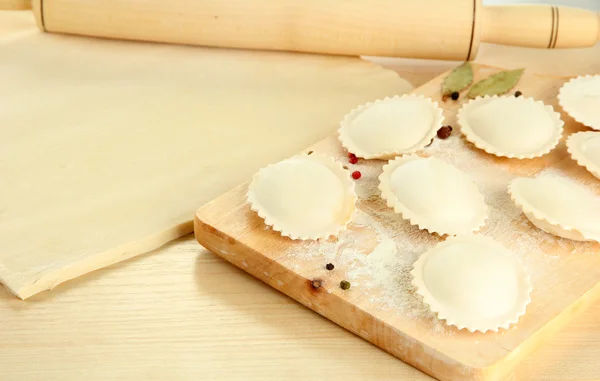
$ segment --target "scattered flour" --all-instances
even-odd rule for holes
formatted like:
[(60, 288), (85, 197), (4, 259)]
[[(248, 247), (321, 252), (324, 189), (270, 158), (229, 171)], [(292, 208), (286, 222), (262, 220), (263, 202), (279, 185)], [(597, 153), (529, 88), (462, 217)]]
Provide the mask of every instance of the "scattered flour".
[[(379, 198), (378, 179), (385, 161), (361, 160), (355, 165), (347, 164), (349, 170), (360, 170), (363, 176), (356, 183), (356, 190), (359, 197), (358, 209), (349, 228), (334, 239), (316, 242), (301, 242), (293, 245), (282, 259), (290, 266), (303, 262), (302, 270), (310, 272), (302, 275), (308, 278), (324, 274), (337, 280), (346, 279), (352, 283), (353, 290), (358, 288), (363, 297), (356, 303), (376, 316), (379, 311), (393, 312), (407, 324), (411, 321), (426, 325), (436, 334), (450, 334), (454, 332), (437, 319), (414, 293), (410, 274), (413, 264), (420, 255), (442, 240), (439, 236), (430, 234), (411, 225), (392, 210)], [(424, 149), (427, 155), (437, 157), (455, 166), (469, 175), (478, 186), (489, 207), (489, 218), (481, 233), (492, 237), (514, 252), (521, 260), (531, 275), (534, 289), (539, 278), (560, 260), (560, 255), (555, 255), (552, 249), (558, 244), (568, 255), (594, 253), (593, 244), (577, 243), (550, 235), (536, 228), (532, 229), (532, 225), (511, 200), (507, 190), (508, 183), (517, 176), (509, 171), (501, 161), (472, 147), (456, 133), (446, 140), (435, 139), (432, 145)], [(323, 272), (324, 264), (333, 262), (336, 267), (335, 273)], [(341, 162), (347, 163), (346, 152), (338, 151), (335, 158)], [(565, 175), (556, 170), (543, 170), (540, 175), (548, 174)], [(376, 247), (364, 248), (364, 241), (376, 241)], [(365, 240), (360, 234), (371, 234), (372, 240)], [(521, 176), (531, 176), (524, 172)]]

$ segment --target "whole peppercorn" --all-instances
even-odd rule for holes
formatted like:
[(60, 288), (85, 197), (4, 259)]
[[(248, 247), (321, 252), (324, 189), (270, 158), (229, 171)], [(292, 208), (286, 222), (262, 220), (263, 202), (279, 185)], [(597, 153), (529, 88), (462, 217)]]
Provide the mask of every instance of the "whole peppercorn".
[(360, 171), (355, 171), (351, 173), (352, 177), (352, 178), (356, 180), (360, 179), (362, 175)]
[(516, 91), (514, 95), (516, 97), (518, 97), (522, 95), (522, 92), (520, 91)]
[(355, 156), (349, 158), (349, 162), (352, 164), (356, 164), (358, 162), (358, 158)]
[(452, 127), (450, 126), (444, 126), (438, 130), (437, 133), (438, 138), (442, 139), (446, 139), (451, 135), (452, 131)]
[(456, 101), (457, 100), (458, 100), (460, 95), (458, 91), (457, 93), (456, 91), (451, 94), (451, 99)]
[(329, 264), (326, 264), (326, 269), (330, 271), (334, 269), (335, 266), (331, 263), (327, 263)]
[(346, 290), (348, 290), (351, 286), (350, 282), (346, 281), (347, 280), (342, 280), (340, 283), (340, 285), (341, 289)]

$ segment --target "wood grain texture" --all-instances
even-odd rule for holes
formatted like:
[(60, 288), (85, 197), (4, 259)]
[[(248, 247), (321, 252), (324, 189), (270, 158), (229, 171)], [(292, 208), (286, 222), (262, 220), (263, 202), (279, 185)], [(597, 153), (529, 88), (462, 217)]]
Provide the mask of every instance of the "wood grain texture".
[[(191, 219), (196, 206), (235, 185), (236, 174), (248, 174), (274, 158), (282, 158), (290, 148), (298, 149), (332, 132), (346, 111), (370, 99), (403, 93), (412, 87), (393, 72), (357, 58), (350, 58), (194, 48), (170, 45), (138, 44), (37, 33), (8, 41), (1, 45), (0, 85), (0, 176), (4, 185), (0, 189), (0, 281), (19, 297), (25, 298), (75, 277), (150, 250), (192, 231)], [(238, 145), (232, 150), (220, 143), (252, 141), (249, 145)], [(231, 180), (216, 182), (222, 171), (228, 172)]]
[[(337, 381), (429, 381), (433, 379), (322, 317), (202, 248), (190, 235), (151, 253), (97, 271), (21, 302), (0, 287), (0, 367), (3, 379), (14, 381), (48, 380), (53, 381), (79, 381), (84, 377), (89, 381), (166, 380), (281, 381), (282, 374), (290, 381), (322, 380)], [(516, 368), (506, 381), (540, 381), (595, 380), (600, 373), (600, 303), (596, 303)], [(559, 50), (540, 50), (482, 44), (478, 61), (508, 67), (526, 66), (531, 71), (559, 75), (572, 75), (600, 72), (600, 44), (593, 49)], [(456, 64), (451, 62), (379, 59), (380, 63), (392, 68), (418, 86)], [(0, 39), (24, 33), (38, 33), (30, 12), (0, 12)], [(225, 171), (215, 178), (215, 184), (246, 181), (246, 176)]]
[[(286, 380), (297, 381), (324, 379), (335, 381), (429, 381), (433, 379), (340, 327), (199, 246), (192, 236), (187, 236), (151, 253), (108, 267), (59, 286), (55, 290), (37, 295), (23, 302), (15, 298), (4, 289), (0, 289), (0, 365), (3, 379), (14, 381), (48, 380), (53, 381), (77, 381), (84, 376), (89, 381), (166, 380), (281, 381), (283, 372)], [(599, 375), (600, 337), (600, 304), (596, 304), (522, 364), (505, 381), (542, 381), (595, 380)]]
[[(539, 263), (529, 263), (534, 289), (527, 314), (512, 329), (498, 333), (474, 334), (453, 329), (450, 335), (434, 331), (426, 317), (416, 318), (409, 313), (398, 313), (375, 302), (361, 291), (343, 292), (338, 288), (339, 279), (347, 279), (346, 269), (338, 269), (336, 273), (318, 270), (321, 266), (313, 258), (303, 261), (292, 254), (301, 251), (313, 251), (316, 259), (324, 249), (323, 245), (312, 246), (285, 238), (270, 229), (264, 229), (264, 223), (248, 206), (246, 201), (247, 183), (206, 204), (196, 212), (195, 235), (201, 244), (230, 262), (324, 316), (423, 371), (443, 381), (486, 380), (499, 380), (577, 314), (600, 297), (600, 256), (600, 244), (585, 244), (557, 239), (544, 233), (536, 241), (535, 252), (521, 253), (532, 258), (540, 253)], [(478, 166), (461, 168), (458, 160), (452, 163), (474, 176), (496, 170), (500, 176), (506, 170), (513, 176), (532, 176), (551, 167), (558, 169), (578, 181), (592, 185), (598, 180), (571, 160), (563, 144), (542, 158), (521, 161), (495, 158), (469, 145), (457, 145), (461, 150), (469, 151), (467, 158), (482, 163)], [(525, 250), (514, 242), (520, 240), (520, 234), (539, 235), (539, 230), (529, 223), (521, 213), (518, 217), (505, 220), (511, 226), (498, 226), (490, 222), (481, 230), (515, 251)], [(517, 87), (528, 96), (556, 107), (556, 93), (565, 80), (557, 77), (543, 77), (525, 73)], [(346, 155), (335, 135), (305, 149), (331, 155), (343, 161)], [(445, 73), (413, 92), (439, 101), (441, 84)], [(359, 204), (358, 208), (369, 215), (386, 209), (385, 204), (365, 197)], [(442, 103), (448, 123), (456, 126), (455, 116), (460, 104), (456, 102)], [(565, 137), (583, 127), (564, 114)], [(395, 227), (398, 242), (414, 240), (416, 227), (401, 232)], [(499, 70), (475, 66), (475, 81)], [(311, 279), (321, 279), (323, 286), (315, 291), (311, 285)], [(369, 225), (365, 228), (356, 225), (350, 228), (358, 234), (372, 229)], [(353, 247), (368, 256), (374, 244), (367, 248)], [(500, 184), (499, 192), (506, 192), (508, 182)], [(373, 235), (359, 235), (366, 240), (374, 240)], [(411, 253), (398, 252), (401, 257)]]

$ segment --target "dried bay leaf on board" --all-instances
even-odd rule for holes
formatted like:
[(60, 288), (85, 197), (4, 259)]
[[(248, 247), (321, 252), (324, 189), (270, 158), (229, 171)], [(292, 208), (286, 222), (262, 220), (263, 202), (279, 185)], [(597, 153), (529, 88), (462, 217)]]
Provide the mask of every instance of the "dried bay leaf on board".
[(468, 98), (474, 98), (480, 96), (491, 95), (501, 95), (507, 92), (517, 84), (521, 77), (525, 69), (521, 68), (521, 69), (502, 71), (477, 82), (471, 88), (468, 93)]
[(473, 72), (472, 67), (470, 62), (465, 62), (457, 67), (449, 73), (444, 80), (442, 84), (442, 95), (447, 96), (455, 92), (459, 92), (467, 87), (472, 83), (473, 79)]

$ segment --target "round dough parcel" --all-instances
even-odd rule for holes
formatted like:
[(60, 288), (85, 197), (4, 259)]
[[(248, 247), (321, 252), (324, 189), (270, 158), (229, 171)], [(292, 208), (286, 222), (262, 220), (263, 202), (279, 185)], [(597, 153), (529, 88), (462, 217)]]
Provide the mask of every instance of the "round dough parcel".
[(437, 316), (447, 324), (474, 332), (497, 331), (501, 328), (507, 329), (524, 314), (529, 303), (531, 290), (530, 277), (514, 254), (490, 237), (479, 235), (450, 237), (421, 256), (415, 263), (411, 273), (416, 292)]
[(515, 178), (509, 185), (508, 191), (516, 205), (520, 207), (529, 220), (537, 227), (548, 233), (561, 237), (578, 241), (600, 241), (600, 198), (582, 186), (566, 178), (548, 175), (544, 175), (536, 178)]
[(579, 132), (571, 135), (567, 140), (567, 149), (571, 156), (579, 165), (583, 166), (596, 177), (600, 180), (600, 132), (595, 132), (588, 131), (584, 132)]
[(458, 112), (458, 121), (467, 140), (486, 152), (501, 157), (523, 159), (543, 156), (556, 147), (562, 135), (564, 122), (560, 118), (560, 114), (554, 111), (552, 107), (531, 98), (508, 96), (486, 96), (473, 99), (464, 105)]
[(600, 130), (600, 75), (575, 77), (563, 85), (559, 91), (558, 98), (559, 103), (563, 110), (569, 114), (573, 119), (582, 124), (596, 130)]
[(488, 208), (476, 184), (464, 173), (455, 167), (434, 157), (422, 158), (415, 155), (396, 158), (383, 167), (383, 172), (379, 178), (380, 182), (379, 187), (383, 199), (387, 201), (387, 205), (400, 214), (412, 224), (433, 233), (445, 235), (469, 234), (478, 230), (485, 224)]
[(339, 138), (343, 146), (350, 152), (361, 158), (370, 159), (389, 159), (399, 155), (413, 153), (428, 145), (442, 125), (444, 119), (442, 110), (437, 103), (428, 98), (418, 95), (403, 95), (376, 101), (362, 105), (348, 113), (343, 119), (339, 131)]
[(255, 212), (264, 219), (265, 223), (284, 236), (300, 240), (325, 238), (338, 233), (345, 228), (350, 221), (355, 210), (356, 195), (355, 186), (348, 171), (343, 168), (341, 164), (326, 156), (315, 153), (311, 155), (305, 154), (293, 157), (261, 169), (255, 174), (248, 190), (248, 201)]

